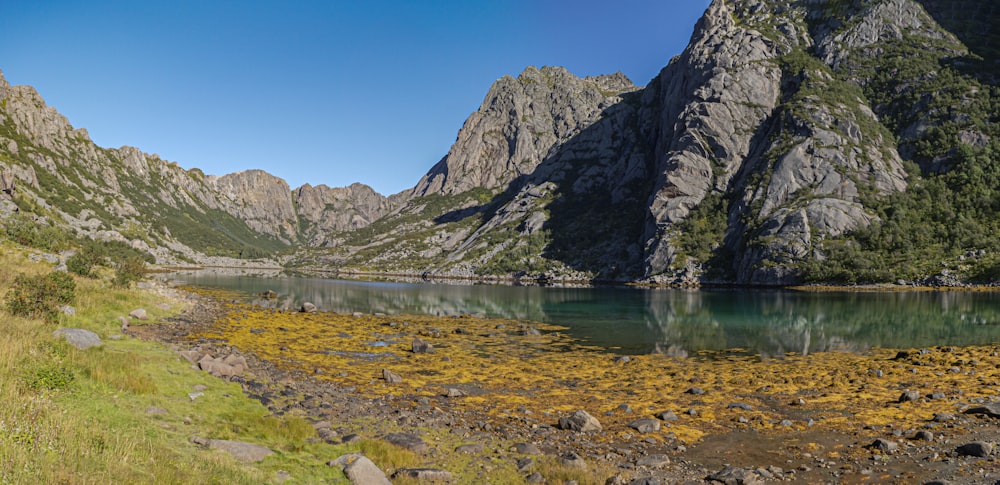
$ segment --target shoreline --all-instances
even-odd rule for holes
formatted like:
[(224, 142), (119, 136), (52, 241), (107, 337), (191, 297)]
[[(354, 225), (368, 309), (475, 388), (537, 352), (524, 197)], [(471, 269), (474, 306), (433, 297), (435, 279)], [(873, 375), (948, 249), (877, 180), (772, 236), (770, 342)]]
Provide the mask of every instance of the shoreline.
[[(422, 466), (450, 469), (459, 476), (488, 478), (499, 473), (517, 473), (517, 446), (531, 444), (544, 454), (534, 458), (559, 463), (571, 452), (581, 456), (598, 484), (610, 477), (655, 477), (681, 481), (700, 480), (731, 465), (762, 480), (908, 482), (941, 478), (978, 480), (997, 470), (995, 459), (962, 457), (955, 448), (963, 442), (994, 437), (998, 426), (992, 419), (962, 414), (962, 410), (992, 400), (1000, 384), (996, 346), (911, 350), (901, 359), (893, 350), (877, 349), (861, 355), (830, 353), (763, 361), (739, 356), (707, 361), (643, 355), (625, 359), (578, 345), (560, 334), (557, 327), (524, 327), (526, 323), (473, 318), (284, 313), (200, 297), (219, 311), (212, 322), (170, 324), (152, 340), (195, 348), (225, 346), (238, 348), (261, 374), (242, 382), (245, 391), (277, 414), (302, 413), (315, 422), (334, 422), (335, 439), (357, 434), (380, 440), (395, 432), (421, 435), (436, 451), (419, 453)], [(601, 432), (579, 433), (559, 428), (559, 419), (571, 415), (579, 407), (604, 424)], [(421, 338), (438, 348), (435, 353), (419, 354), (407, 349), (411, 338)], [(469, 441), (483, 447), (468, 466), (468, 455), (453, 451)], [(640, 431), (629, 424), (651, 418), (660, 425), (657, 431)], [(895, 451), (884, 452), (868, 447), (878, 439), (895, 442)], [(365, 342), (377, 335), (397, 336), (371, 351)], [(936, 436), (929, 442), (912, 438), (920, 429), (929, 429)], [(900, 394), (912, 388), (918, 393), (914, 400), (901, 401)], [(391, 384), (384, 374), (386, 368), (404, 380)], [(663, 421), (653, 415), (668, 410), (675, 416)], [(937, 422), (937, 414), (954, 414), (951, 420)], [(969, 466), (988, 470), (977, 475)]]

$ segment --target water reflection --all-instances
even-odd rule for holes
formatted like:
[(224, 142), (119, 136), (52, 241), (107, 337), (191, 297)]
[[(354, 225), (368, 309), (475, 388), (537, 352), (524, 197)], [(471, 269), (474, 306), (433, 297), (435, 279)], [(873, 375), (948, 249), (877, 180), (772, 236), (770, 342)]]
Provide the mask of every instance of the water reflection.
[(764, 357), (779, 356), (789, 352), (858, 351), (873, 347), (922, 347), (940, 345), (990, 344), (1000, 341), (1000, 293), (948, 292), (810, 293), (769, 290), (679, 290), (615, 288), (555, 288), (350, 281), (251, 274), (225, 274), (203, 271), (171, 274), (167, 277), (189, 284), (239, 290), (253, 295), (272, 290), (279, 295), (273, 299), (256, 298), (255, 303), (268, 307), (297, 308), (306, 300), (327, 311), (346, 312), (418, 313), (442, 316), (469, 314), (553, 323), (570, 327), (569, 333), (590, 343), (624, 353), (636, 354), (653, 352), (684, 356), (705, 350), (742, 349)]

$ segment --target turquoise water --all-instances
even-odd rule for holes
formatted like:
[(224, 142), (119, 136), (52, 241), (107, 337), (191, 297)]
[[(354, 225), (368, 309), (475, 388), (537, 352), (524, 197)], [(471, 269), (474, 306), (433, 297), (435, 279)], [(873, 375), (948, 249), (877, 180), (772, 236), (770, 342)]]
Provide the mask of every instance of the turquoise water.
[(258, 304), (297, 309), (305, 300), (314, 303), (321, 311), (445, 315), (468, 314), (552, 323), (569, 327), (566, 333), (597, 346), (627, 354), (664, 353), (683, 356), (706, 350), (739, 350), (763, 356), (778, 356), (789, 352), (862, 351), (872, 347), (906, 348), (948, 345), (955, 346), (1000, 343), (1000, 293), (972, 292), (830, 292), (816, 293), (779, 290), (725, 289), (686, 290), (621, 288), (568, 288), (355, 281), (277, 276), (225, 275), (209, 271), (173, 273), (168, 278), (186, 284), (243, 291), (250, 295), (270, 290), (280, 295), (273, 301), (257, 299)]

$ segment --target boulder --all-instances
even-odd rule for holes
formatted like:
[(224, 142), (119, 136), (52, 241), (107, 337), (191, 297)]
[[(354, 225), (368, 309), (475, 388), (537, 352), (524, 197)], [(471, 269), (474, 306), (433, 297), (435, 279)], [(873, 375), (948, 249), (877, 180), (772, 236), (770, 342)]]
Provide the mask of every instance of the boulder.
[(990, 443), (979, 441), (978, 441), (960, 445), (956, 450), (960, 456), (985, 457), (992, 455), (993, 447)]
[(314, 313), (318, 311), (317, 307), (312, 303), (310, 302), (304, 302), (299, 310), (303, 313)]
[(392, 485), (392, 483), (381, 469), (365, 456), (358, 454), (347, 454), (329, 462), (328, 465), (340, 467), (353, 485)]
[(558, 423), (560, 429), (582, 432), (600, 431), (603, 429), (599, 421), (584, 410), (577, 410), (572, 416), (560, 418)]
[(404, 469), (396, 470), (391, 477), (395, 479), (400, 478), (406, 478), (413, 479), (420, 483), (431, 482), (452, 482), (452, 474), (448, 471), (439, 469), (423, 468)]
[(135, 319), (140, 320), (148, 320), (148, 315), (145, 309), (140, 308), (134, 310), (129, 313), (129, 316)]
[(390, 433), (385, 438), (386, 441), (392, 444), (412, 451), (417, 453), (421, 453), (425, 452), (429, 449), (429, 445), (418, 435), (410, 433)]
[(644, 418), (632, 422), (628, 424), (629, 427), (634, 429), (640, 433), (646, 433), (655, 432), (660, 430), (660, 423), (657, 419), (649, 418)]
[(383, 369), (382, 371), (384, 382), (391, 384), (395, 384), (402, 383), (403, 379), (400, 375), (387, 369)]
[(52, 334), (56, 337), (61, 337), (76, 348), (82, 350), (92, 347), (98, 347), (102, 345), (102, 341), (96, 333), (88, 330), (76, 328), (59, 328)]
[(431, 353), (435, 350), (432, 344), (427, 342), (422, 339), (415, 337), (412, 342), (411, 347), (413, 353)]

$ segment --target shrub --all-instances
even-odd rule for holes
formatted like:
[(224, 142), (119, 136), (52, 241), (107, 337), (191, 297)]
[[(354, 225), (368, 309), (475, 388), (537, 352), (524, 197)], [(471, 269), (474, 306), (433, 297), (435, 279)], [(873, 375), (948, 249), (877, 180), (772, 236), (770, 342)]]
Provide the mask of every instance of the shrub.
[(118, 263), (112, 283), (115, 287), (128, 288), (134, 282), (141, 280), (145, 273), (146, 267), (146, 261), (139, 257), (129, 257)]
[(63, 272), (54, 272), (43, 275), (34, 276), (21, 274), (16, 277), (6, 297), (6, 309), (10, 314), (27, 318), (40, 318), (49, 321), (55, 321), (59, 312), (59, 306), (71, 303), (75, 297), (76, 284), (71, 275)]

